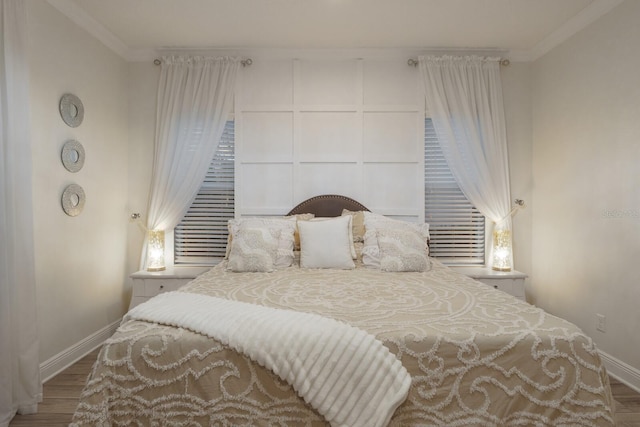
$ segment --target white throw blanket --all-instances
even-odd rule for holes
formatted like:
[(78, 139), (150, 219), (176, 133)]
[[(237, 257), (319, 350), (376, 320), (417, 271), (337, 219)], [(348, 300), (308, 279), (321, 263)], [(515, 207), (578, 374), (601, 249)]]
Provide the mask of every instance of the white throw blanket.
[(359, 426), (374, 427), (387, 425), (396, 408), (405, 400), (412, 380), (399, 360), (377, 339), (364, 331), (333, 319), (313, 314), (273, 308), (203, 295), (180, 292), (166, 292), (132, 309), (123, 320), (134, 319), (181, 327), (209, 336), (242, 353), (288, 382), (304, 400), (317, 410), (333, 426)]

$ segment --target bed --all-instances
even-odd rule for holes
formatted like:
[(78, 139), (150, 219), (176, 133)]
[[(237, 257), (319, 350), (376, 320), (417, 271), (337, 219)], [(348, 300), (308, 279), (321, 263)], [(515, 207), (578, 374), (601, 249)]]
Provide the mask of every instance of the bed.
[[(297, 254), (292, 266), (267, 272), (240, 272), (229, 270), (229, 258), (183, 287), (176, 293), (219, 299), (333, 319), (371, 334), (410, 374), (410, 387), (386, 424), (393, 426), (611, 426), (615, 424), (608, 378), (593, 341), (572, 324), (502, 292), (460, 274), (429, 257), (429, 266), (421, 271), (390, 272), (363, 262), (363, 244), (356, 244), (355, 269), (302, 268), (302, 254)], [(329, 421), (293, 387), (269, 369), (227, 343), (187, 328), (130, 318), (104, 344), (83, 391), (71, 425), (75, 427), (132, 425), (151, 426), (325, 426)], [(310, 214), (320, 217), (352, 216), (349, 224), (357, 241), (354, 214), (368, 212), (366, 207), (348, 197), (327, 195), (311, 198), (295, 207), (287, 216)], [(309, 241), (305, 230), (299, 229), (302, 245)]]

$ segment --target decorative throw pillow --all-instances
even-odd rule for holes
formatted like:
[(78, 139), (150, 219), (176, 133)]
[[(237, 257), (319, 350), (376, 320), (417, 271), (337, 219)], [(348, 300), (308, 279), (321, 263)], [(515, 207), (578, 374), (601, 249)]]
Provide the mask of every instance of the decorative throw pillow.
[(297, 221), (307, 221), (312, 219), (316, 216), (312, 213), (306, 213), (302, 214), (297, 214), (289, 216), (284, 217), (286, 218), (290, 218), (292, 217), (296, 218), (296, 226), (294, 234), (294, 250), (299, 252), (300, 248), (300, 243), (299, 230), (297, 225)]
[(227, 268), (232, 271), (237, 272), (269, 272), (273, 271), (277, 255), (279, 239), (281, 231), (276, 229), (262, 228), (240, 227), (232, 241)]
[(350, 231), (351, 229), (351, 216), (343, 216), (329, 219), (316, 219), (308, 221), (302, 221), (298, 223), (301, 244), (300, 259), (300, 266), (303, 268), (322, 268), (351, 269), (355, 268), (352, 255), (352, 247), (353, 243)]
[(352, 231), (354, 242), (363, 242), (364, 240), (365, 227), (364, 226), (364, 211), (350, 211), (346, 209), (343, 209), (342, 214), (343, 216), (348, 215), (352, 216)]
[(267, 228), (273, 230), (280, 230), (280, 236), (278, 240), (278, 247), (276, 259), (274, 265), (276, 269), (286, 268), (292, 265), (294, 258), (293, 250), (294, 248), (294, 235), (296, 228), (296, 217), (281, 218), (255, 217), (249, 217), (229, 220), (228, 224), (230, 239), (228, 245), (228, 251), (233, 245), (233, 240), (241, 227), (252, 228)]
[(363, 212), (365, 229), (364, 240), (364, 245), (362, 251), (362, 261), (365, 266), (376, 268), (380, 268), (380, 252), (377, 231), (383, 229), (402, 229), (418, 233), (422, 238), (426, 245), (425, 256), (428, 256), (429, 227), (428, 223), (418, 224), (394, 219), (370, 212)]
[(427, 246), (421, 234), (415, 231), (401, 228), (388, 228), (386, 229), (380, 229), (376, 232), (378, 241), (380, 257), (380, 268), (385, 271), (395, 272), (402, 271), (426, 271), (430, 269), (430, 263), (426, 253)]

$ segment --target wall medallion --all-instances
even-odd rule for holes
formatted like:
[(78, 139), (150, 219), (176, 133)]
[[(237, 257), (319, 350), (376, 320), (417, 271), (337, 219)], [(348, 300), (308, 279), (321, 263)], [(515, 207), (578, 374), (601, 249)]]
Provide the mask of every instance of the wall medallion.
[(84, 116), (84, 108), (80, 99), (73, 94), (67, 93), (62, 96), (60, 100), (59, 107), (62, 118), (67, 125), (71, 127), (78, 127), (82, 123)]
[(62, 195), (62, 207), (65, 213), (70, 216), (75, 216), (79, 215), (82, 211), (84, 206), (86, 197), (84, 191), (82, 187), (76, 184), (71, 184), (66, 187)]
[(61, 159), (64, 166), (67, 170), (73, 173), (77, 172), (82, 169), (85, 159), (85, 152), (82, 144), (75, 140), (68, 140), (63, 146), (61, 154)]

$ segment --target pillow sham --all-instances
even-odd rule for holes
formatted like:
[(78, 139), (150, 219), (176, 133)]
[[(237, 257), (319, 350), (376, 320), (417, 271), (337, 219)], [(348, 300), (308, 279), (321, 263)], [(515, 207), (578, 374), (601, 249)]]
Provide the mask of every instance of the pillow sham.
[(417, 231), (400, 228), (384, 228), (376, 231), (378, 241), (380, 257), (380, 269), (384, 271), (395, 272), (426, 271), (430, 269), (430, 263), (427, 254), (427, 245), (421, 235)]
[(297, 225), (297, 221), (307, 221), (312, 219), (316, 216), (312, 213), (306, 213), (302, 214), (297, 214), (283, 217), (285, 218), (289, 218), (293, 217), (296, 218), (296, 226), (294, 234), (294, 251), (299, 251), (300, 249), (300, 243), (299, 230)]
[(346, 209), (343, 209), (342, 216), (348, 215), (352, 216), (352, 226), (353, 242), (363, 242), (364, 240), (365, 227), (364, 226), (364, 211), (350, 211)]
[(277, 257), (279, 240), (281, 230), (275, 229), (252, 227), (240, 227), (235, 236), (232, 242), (228, 261), (227, 265), (227, 269), (235, 272), (269, 272), (274, 271), (274, 265)]
[(419, 224), (394, 219), (370, 212), (363, 212), (365, 229), (364, 240), (364, 245), (362, 251), (362, 261), (365, 266), (376, 268), (381, 268), (380, 263), (380, 251), (377, 233), (377, 230), (393, 228), (394, 229), (401, 229), (414, 232), (421, 236), (426, 246), (424, 255), (428, 257), (429, 223)]
[(241, 228), (266, 228), (272, 230), (280, 230), (280, 235), (278, 239), (278, 247), (274, 267), (278, 269), (286, 268), (292, 265), (294, 258), (293, 250), (294, 248), (294, 235), (296, 228), (296, 217), (283, 218), (253, 217), (243, 218), (233, 219), (228, 221), (229, 235), (229, 242), (227, 248), (228, 254), (233, 244), (233, 240)]
[(300, 221), (298, 224), (300, 235), (301, 248), (300, 253), (300, 268), (322, 268), (351, 269), (355, 268), (352, 251), (353, 240), (351, 236), (351, 216), (316, 219), (308, 221)]

